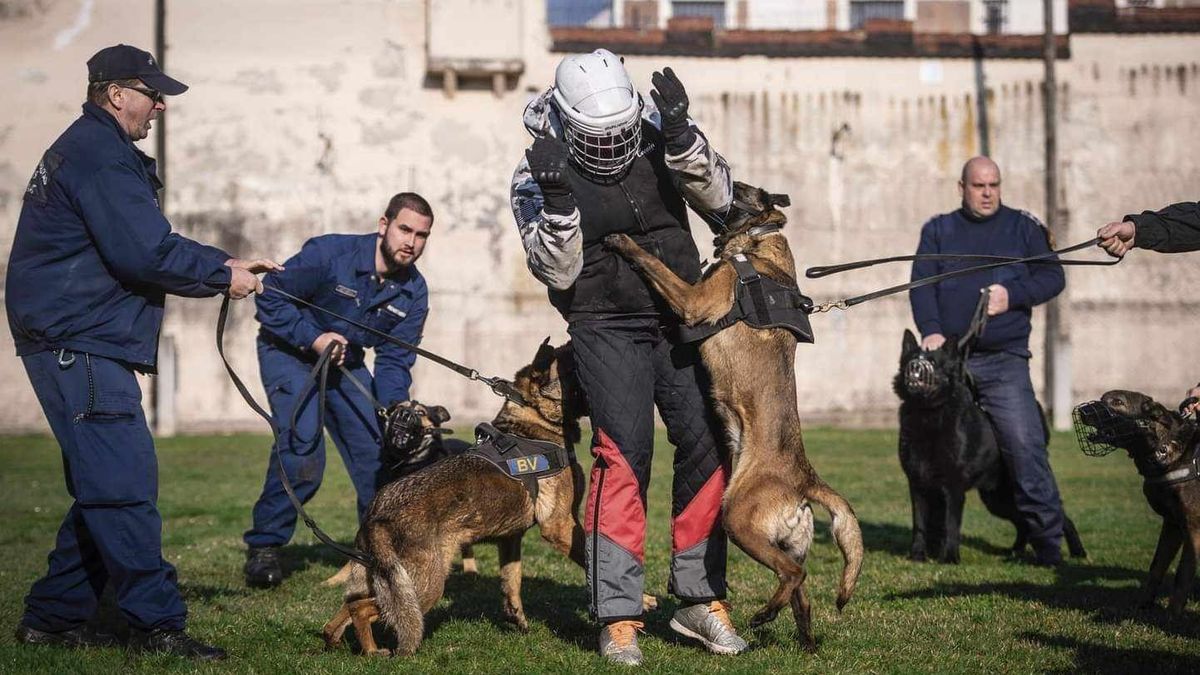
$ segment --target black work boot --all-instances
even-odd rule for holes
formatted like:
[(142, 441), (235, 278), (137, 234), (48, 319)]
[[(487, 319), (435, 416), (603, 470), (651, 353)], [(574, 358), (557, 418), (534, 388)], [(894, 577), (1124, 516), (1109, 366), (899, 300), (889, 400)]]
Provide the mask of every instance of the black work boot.
[(161, 653), (204, 661), (224, 660), (227, 654), (223, 649), (202, 643), (189, 636), (184, 630), (160, 630), (145, 631), (131, 628), (128, 646), (131, 650), (141, 652)]
[(63, 631), (52, 632), (40, 630), (32, 627), (21, 621), (18, 625), (15, 633), (15, 637), (18, 643), (30, 645), (47, 645), (71, 648), (104, 647), (113, 647), (120, 646), (120, 640), (113, 634), (101, 632), (85, 624)]
[(244, 566), (245, 581), (248, 586), (256, 588), (272, 588), (277, 586), (282, 582), (283, 576), (278, 554), (278, 547), (270, 546), (266, 547), (250, 547), (247, 552), (247, 560)]

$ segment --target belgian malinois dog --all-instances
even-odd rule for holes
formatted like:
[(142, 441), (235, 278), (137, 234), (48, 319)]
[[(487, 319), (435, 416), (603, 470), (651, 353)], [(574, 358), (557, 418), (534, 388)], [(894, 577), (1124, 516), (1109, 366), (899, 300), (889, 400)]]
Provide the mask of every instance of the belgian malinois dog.
[[(1016, 538), (1009, 554), (1020, 557), (1028, 547), (1028, 528), (1017, 509), (1014, 484), (1001, 456), (998, 435), (988, 415), (977, 403), (969, 381), (963, 344), (951, 338), (938, 350), (922, 351), (914, 334), (906, 328), (902, 341), (899, 371), (893, 381), (893, 389), (902, 402), (899, 409), (899, 461), (909, 483), (913, 528), (909, 559), (920, 562), (932, 557), (944, 563), (959, 564), (961, 531), (966, 493), (975, 487), (986, 509), (995, 516), (1011, 522), (1016, 529)], [(1064, 538), (1073, 557), (1083, 558), (1087, 554), (1074, 523), (1064, 512)], [(1045, 429), (1047, 443), (1050, 430)]]
[[(809, 650), (815, 649), (809, 601), (803, 585), (807, 575), (804, 564), (813, 535), (812, 501), (822, 506), (832, 514), (832, 532), (845, 560), (836, 604), (840, 610), (850, 600), (862, 566), (863, 546), (859, 523), (849, 503), (822, 480), (806, 458), (798, 413), (794, 365), (797, 339), (787, 328), (755, 328), (739, 321), (710, 337), (700, 345), (701, 356), (712, 378), (712, 399), (732, 447), (734, 469), (723, 500), (723, 524), (730, 538), (746, 553), (778, 574), (779, 585), (765, 606), (751, 618), (752, 628), (774, 620), (781, 609), (790, 602), (801, 643)], [(787, 220), (775, 205), (786, 205), (786, 200), (746, 184), (734, 183), (734, 200), (740, 206), (732, 211), (716, 241), (716, 261), (695, 286), (685, 282), (626, 235), (609, 235), (603, 243), (632, 263), (687, 326), (716, 323), (731, 311), (739, 281), (730, 259), (737, 254), (745, 255), (759, 274), (795, 287), (795, 263), (786, 239), (778, 230)]]
[[(536, 503), (522, 483), (507, 476), (487, 460), (469, 453), (453, 456), (383, 487), (372, 501), (356, 539), (356, 546), (376, 561), (371, 570), (354, 563), (342, 605), (323, 630), (327, 647), (338, 645), (347, 626), (353, 622), (360, 645), (367, 654), (387, 654), (375, 644), (370, 624), (380, 617), (397, 638), (396, 654), (412, 655), (422, 641), (425, 615), (441, 597), (454, 554), (464, 546), (485, 540), (498, 543), (504, 616), (522, 630), (529, 630), (521, 599), (521, 544), (524, 533), (536, 523), (543, 538), (578, 565), (584, 567), (584, 534), (578, 516), (584, 481), (582, 468), (574, 460), (566, 470), (539, 479)], [(528, 404), (524, 406), (506, 401), (491, 424), (502, 432), (570, 448), (580, 440), (579, 418), (588, 413), (585, 395), (573, 372), (573, 360), (570, 344), (556, 349), (543, 342), (531, 364), (518, 371), (513, 382)], [(644, 597), (646, 608), (655, 607), (654, 597)]]
[[(1176, 573), (1168, 610), (1177, 615), (1183, 613), (1196, 577), (1197, 561), (1200, 556), (1200, 481), (1192, 464), (1200, 450), (1200, 434), (1195, 423), (1138, 392), (1115, 390), (1104, 394), (1100, 400), (1112, 411), (1136, 422), (1144, 434), (1129, 434), (1129, 442), (1123, 444), (1144, 479), (1143, 492), (1151, 507), (1162, 519), (1160, 535), (1144, 588), (1143, 606), (1155, 605), (1158, 590), (1171, 563), (1182, 547), (1182, 554)], [(1174, 483), (1171, 478), (1182, 479)]]

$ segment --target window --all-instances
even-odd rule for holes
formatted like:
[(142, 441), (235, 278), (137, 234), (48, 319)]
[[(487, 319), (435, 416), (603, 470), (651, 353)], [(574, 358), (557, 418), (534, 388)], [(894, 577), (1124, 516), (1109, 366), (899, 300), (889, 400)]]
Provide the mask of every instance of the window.
[(985, 21), (986, 33), (992, 35), (1004, 33), (1007, 22), (1007, 0), (985, 0), (984, 4), (985, 10)]
[(546, 7), (548, 24), (552, 27), (583, 26), (600, 28), (613, 26), (612, 7), (612, 0), (547, 0)]
[(852, 0), (850, 4), (851, 14), (851, 30), (862, 30), (868, 20), (875, 19), (904, 20), (904, 0)]
[(673, 17), (705, 17), (712, 18), (714, 29), (719, 30), (725, 28), (725, 1), (709, 1), (695, 0), (681, 1), (677, 0), (672, 3)]

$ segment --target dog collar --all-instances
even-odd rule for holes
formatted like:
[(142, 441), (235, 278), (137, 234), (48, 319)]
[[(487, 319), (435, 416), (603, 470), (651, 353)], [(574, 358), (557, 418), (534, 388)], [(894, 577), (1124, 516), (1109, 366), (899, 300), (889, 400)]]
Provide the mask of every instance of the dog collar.
[(1199, 447), (1194, 444), (1191, 459), (1183, 466), (1152, 477), (1148, 477), (1144, 479), (1144, 485), (1173, 485), (1189, 481), (1197, 478), (1200, 474), (1200, 455), (1195, 448)]

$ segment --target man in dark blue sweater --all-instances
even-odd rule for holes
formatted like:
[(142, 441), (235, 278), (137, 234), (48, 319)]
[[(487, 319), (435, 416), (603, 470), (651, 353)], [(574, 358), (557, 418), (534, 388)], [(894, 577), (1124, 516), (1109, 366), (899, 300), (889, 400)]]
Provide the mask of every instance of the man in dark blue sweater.
[[(914, 320), (923, 338), (923, 349), (937, 349), (951, 336), (960, 336), (966, 333), (982, 289), (989, 288), (988, 323), (967, 363), (976, 382), (981, 404), (989, 411), (998, 431), (1003, 456), (1014, 482), (1016, 505), (1029, 530), (1038, 565), (1055, 565), (1061, 561), (1060, 545), (1064, 518), (1058, 489), (1048, 461), (1043, 422), (1030, 379), (1028, 347), (1032, 308), (1057, 296), (1066, 284), (1061, 265), (1011, 265), (959, 277), (909, 291)], [(1000, 168), (987, 157), (976, 157), (965, 163), (959, 185), (963, 207), (953, 212), (936, 216), (923, 226), (917, 254), (981, 254), (1026, 257), (1051, 251), (1046, 230), (1032, 215), (1001, 205)], [(973, 265), (967, 261), (920, 261), (913, 264), (913, 280)]]

